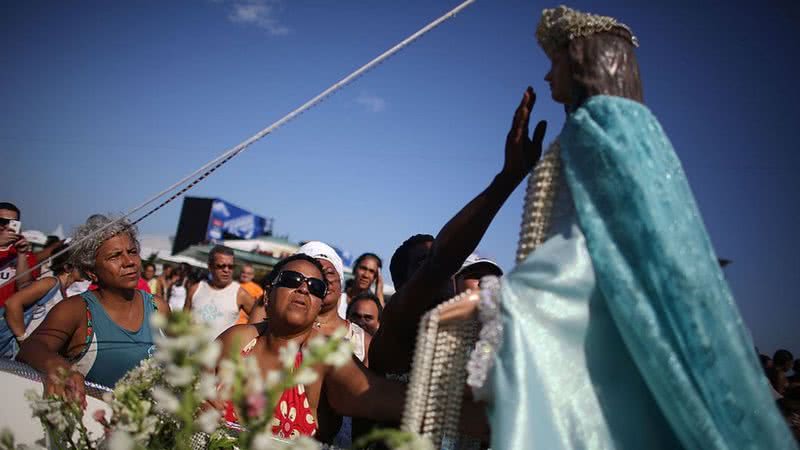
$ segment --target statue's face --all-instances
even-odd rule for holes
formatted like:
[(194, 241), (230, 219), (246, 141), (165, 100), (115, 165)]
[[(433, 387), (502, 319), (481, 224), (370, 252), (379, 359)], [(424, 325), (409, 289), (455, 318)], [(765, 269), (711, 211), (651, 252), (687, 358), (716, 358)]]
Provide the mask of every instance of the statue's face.
[(571, 87), (572, 79), (568, 54), (567, 49), (563, 49), (552, 56), (551, 61), (551, 68), (544, 79), (550, 84), (551, 96), (555, 102), (566, 104), (571, 104)]

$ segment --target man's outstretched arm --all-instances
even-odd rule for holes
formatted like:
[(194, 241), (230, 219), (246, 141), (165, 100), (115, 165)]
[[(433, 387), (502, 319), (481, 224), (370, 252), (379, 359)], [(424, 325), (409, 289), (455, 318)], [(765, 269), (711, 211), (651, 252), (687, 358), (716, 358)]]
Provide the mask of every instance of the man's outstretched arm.
[(528, 127), (531, 110), (535, 101), (535, 94), (529, 86), (516, 112), (506, 140), (504, 166), (487, 188), (460, 210), (441, 230), (435, 238), (430, 254), (423, 264), (398, 291), (386, 307), (383, 313), (380, 327), (373, 339), (370, 351), (371, 366), (387, 371), (405, 371), (410, 363), (415, 337), (420, 317), (442, 300), (440, 293), (443, 287), (459, 269), (468, 255), (474, 251), (500, 208), (528, 173), (541, 155), (542, 142), (546, 128), (546, 122), (540, 121), (537, 125), (532, 139), (528, 137)]

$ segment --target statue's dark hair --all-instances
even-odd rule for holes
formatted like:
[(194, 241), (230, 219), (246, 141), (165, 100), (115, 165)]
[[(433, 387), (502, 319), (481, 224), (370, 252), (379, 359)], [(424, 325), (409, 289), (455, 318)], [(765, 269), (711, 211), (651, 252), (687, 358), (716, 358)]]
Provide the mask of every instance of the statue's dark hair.
[(643, 103), (643, 93), (638, 64), (630, 35), (625, 29), (616, 28), (612, 31), (596, 33), (585, 37), (581, 36), (573, 38), (567, 45), (567, 52), (573, 77), (573, 107), (579, 106), (591, 96), (604, 95), (623, 97)]

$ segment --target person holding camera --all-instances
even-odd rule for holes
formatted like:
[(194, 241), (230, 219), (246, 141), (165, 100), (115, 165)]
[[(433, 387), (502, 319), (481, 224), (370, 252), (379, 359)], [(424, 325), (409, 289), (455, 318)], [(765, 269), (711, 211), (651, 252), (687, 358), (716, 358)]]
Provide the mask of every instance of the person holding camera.
[[(27, 273), (31, 267), (35, 266), (37, 262), (36, 257), (32, 254), (30, 244), (21, 234), (20, 211), (18, 207), (11, 203), (5, 202), (0, 202), (0, 308), (4, 307), (6, 300), (19, 290), (25, 287), (38, 277), (38, 269)], [(14, 279), (17, 274), (22, 275)]]

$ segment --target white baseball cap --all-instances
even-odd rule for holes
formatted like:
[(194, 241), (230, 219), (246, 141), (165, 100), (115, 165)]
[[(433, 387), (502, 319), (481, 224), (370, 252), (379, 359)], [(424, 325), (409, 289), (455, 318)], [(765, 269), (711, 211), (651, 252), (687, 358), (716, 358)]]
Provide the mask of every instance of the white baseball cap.
[(344, 286), (343, 264), (342, 260), (335, 250), (330, 246), (320, 241), (309, 241), (300, 247), (295, 254), (304, 254), (314, 258), (324, 259), (332, 263), (332, 264), (340, 276), (341, 285)]
[(490, 259), (481, 257), (475, 253), (471, 253), (467, 258), (462, 266), (456, 274), (458, 276), (468, 270), (472, 271), (473, 270), (482, 267), (487, 271), (487, 275), (503, 276), (503, 271), (500, 266)]

